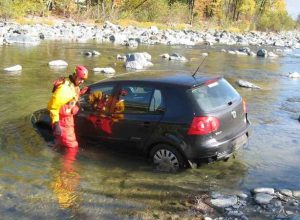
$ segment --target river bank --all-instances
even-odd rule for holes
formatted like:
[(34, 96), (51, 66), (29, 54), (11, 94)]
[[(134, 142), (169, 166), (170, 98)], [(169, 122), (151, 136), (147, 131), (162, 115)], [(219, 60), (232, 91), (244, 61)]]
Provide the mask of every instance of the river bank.
[(71, 41), (83, 43), (89, 40), (95, 40), (99, 43), (110, 42), (131, 47), (136, 47), (140, 44), (151, 45), (157, 44), (170, 45), (182, 45), (191, 46), (199, 44), (203, 44), (211, 46), (215, 44), (230, 45), (253, 46), (271, 46), (295, 48), (300, 48), (300, 31), (290, 31), (277, 33), (253, 31), (244, 33), (235, 33), (226, 31), (216, 30), (196, 31), (191, 28), (183, 30), (161, 30), (154, 26), (147, 28), (140, 28), (132, 26), (123, 27), (107, 21), (102, 25), (97, 25), (85, 23), (78, 23), (67, 21), (56, 21), (53, 25), (39, 24), (25, 25), (9, 22), (0, 22), (0, 45), (15, 44), (19, 44), (34, 45), (39, 44), (41, 40), (56, 40)]

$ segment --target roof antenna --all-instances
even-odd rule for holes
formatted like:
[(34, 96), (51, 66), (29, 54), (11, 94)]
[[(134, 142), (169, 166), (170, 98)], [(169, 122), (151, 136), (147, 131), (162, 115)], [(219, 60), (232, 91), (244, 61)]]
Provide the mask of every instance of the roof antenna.
[(195, 76), (201, 66), (204, 62), (207, 56), (206, 55), (196, 70), (192, 75), (192, 77), (196, 77)]

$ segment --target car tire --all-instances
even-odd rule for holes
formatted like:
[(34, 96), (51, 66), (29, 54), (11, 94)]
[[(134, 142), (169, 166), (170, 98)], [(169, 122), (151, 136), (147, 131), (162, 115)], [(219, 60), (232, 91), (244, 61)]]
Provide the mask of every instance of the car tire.
[(176, 172), (180, 170), (181, 169), (186, 167), (186, 162), (182, 155), (181, 154), (175, 147), (165, 144), (158, 144), (151, 149), (150, 153), (150, 157), (152, 161), (152, 162), (157, 170), (165, 172)]

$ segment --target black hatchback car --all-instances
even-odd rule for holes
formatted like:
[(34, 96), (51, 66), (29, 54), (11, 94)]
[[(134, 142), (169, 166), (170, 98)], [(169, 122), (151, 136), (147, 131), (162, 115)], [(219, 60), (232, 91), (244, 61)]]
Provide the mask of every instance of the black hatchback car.
[[(138, 148), (147, 155), (158, 168), (165, 170), (175, 170), (197, 164), (205, 159), (209, 162), (217, 160), (226, 160), (238, 148), (248, 143), (248, 130), (250, 124), (247, 117), (246, 103), (234, 88), (223, 77), (214, 77), (194, 76), (188, 74), (152, 73), (133, 73), (123, 76), (116, 77), (90, 85), (88, 94), (82, 96), (80, 102), (81, 109), (75, 119), (77, 135), (82, 138), (99, 142), (117, 143), (121, 146), (132, 146)], [(33, 122), (38, 124), (49, 123), (49, 118), (46, 111), (39, 111), (34, 113)]]

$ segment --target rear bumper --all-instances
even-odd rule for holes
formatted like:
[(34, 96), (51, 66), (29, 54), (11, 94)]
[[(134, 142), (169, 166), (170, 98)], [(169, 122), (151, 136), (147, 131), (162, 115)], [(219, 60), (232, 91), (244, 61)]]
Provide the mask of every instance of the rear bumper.
[(214, 139), (212, 139), (204, 144), (199, 145), (199, 144), (190, 145), (188, 149), (186, 149), (185, 153), (186, 158), (191, 161), (194, 162), (198, 163), (204, 160), (205, 159), (209, 161), (207, 162), (210, 162), (218, 160), (223, 160), (228, 158), (237, 150), (244, 147), (248, 144), (249, 132), (249, 126), (247, 126), (247, 128), (239, 133), (234, 137), (228, 140), (221, 142), (219, 142)]

